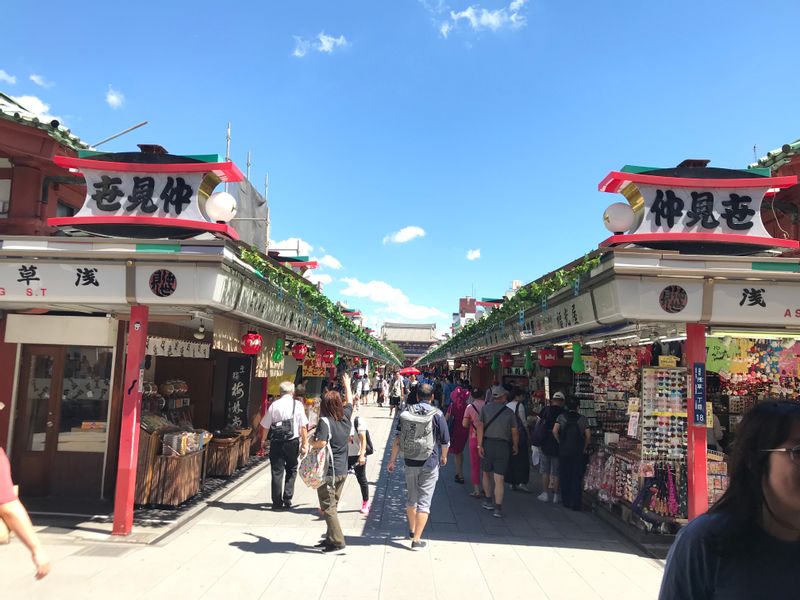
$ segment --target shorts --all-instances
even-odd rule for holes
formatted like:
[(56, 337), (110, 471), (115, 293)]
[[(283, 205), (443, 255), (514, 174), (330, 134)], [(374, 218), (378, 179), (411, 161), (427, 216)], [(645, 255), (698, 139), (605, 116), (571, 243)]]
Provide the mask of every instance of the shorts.
[(400, 402), (400, 397), (397, 397), (393, 396), (391, 397), (390, 398), (390, 403), (389, 401), (390, 406), (399, 406)]
[(485, 472), (489, 472), (504, 476), (507, 472), (511, 453), (511, 443), (505, 440), (490, 438), (484, 438), (483, 442), (484, 456), (481, 460), (481, 470)]
[(422, 466), (417, 467), (409, 466), (405, 466), (405, 471), (407, 495), (406, 508), (415, 508), (417, 512), (426, 513), (430, 513), (430, 509), (432, 500), (439, 474), (439, 470), (438, 466), (433, 468)]
[(545, 455), (543, 452), (540, 456), (539, 468), (540, 474), (558, 477), (559, 475), (559, 458)]

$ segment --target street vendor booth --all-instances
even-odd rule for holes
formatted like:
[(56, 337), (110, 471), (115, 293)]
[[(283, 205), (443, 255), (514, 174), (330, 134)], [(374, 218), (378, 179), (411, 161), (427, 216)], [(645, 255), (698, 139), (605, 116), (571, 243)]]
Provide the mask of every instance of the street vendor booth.
[(99, 498), (114, 495), (114, 534), (130, 533), (134, 502), (175, 505), (196, 493), (205, 474), (230, 474), (250, 451), (243, 440), (266, 395), (269, 370), (281, 368), (291, 343), (319, 344), (320, 352), (333, 351), (392, 360), (379, 343), (337, 319), (333, 304), (289, 269), (238, 242), (236, 231), (227, 224), (236, 212), (235, 200), (226, 193), (212, 193), (218, 183), (242, 178), (236, 166), (212, 156), (175, 156), (147, 146), (142, 153), (102, 154), (84, 151), (79, 158), (56, 157), (60, 165), (79, 171), (88, 182), (84, 208), (73, 217), (50, 219), (67, 235), (56, 237), (5, 237), (0, 248), (0, 346), (8, 377), (14, 377), (11, 396), (2, 398), (13, 416), (7, 427), (0, 425), (0, 444), (8, 448), (22, 494), (31, 496)]
[(600, 503), (614, 508), (618, 515), (647, 529), (670, 533), (681, 523), (706, 511), (727, 486), (724, 449), (744, 411), (765, 397), (797, 398), (800, 348), (800, 259), (780, 255), (799, 246), (798, 241), (774, 238), (761, 225), (761, 199), (797, 182), (795, 177), (774, 178), (761, 171), (710, 169), (693, 161), (672, 169), (626, 168), (603, 179), (600, 191), (621, 192), (629, 202), (610, 206), (603, 218), (613, 234), (593, 254), (533, 283), (502, 320), (479, 325), (423, 357), (421, 365), (454, 358), (485, 364), (491, 357), (514, 352), (519, 356), (532, 352), (572, 371), (572, 380), (565, 389), (576, 395), (593, 431), (593, 449), (583, 486)]

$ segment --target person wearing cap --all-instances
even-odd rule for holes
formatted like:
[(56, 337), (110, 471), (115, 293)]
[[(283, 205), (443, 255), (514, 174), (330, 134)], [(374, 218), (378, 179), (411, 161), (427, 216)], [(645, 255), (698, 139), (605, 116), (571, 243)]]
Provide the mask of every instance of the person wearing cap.
[[(477, 426), (477, 446), (481, 461), (482, 478), (484, 494), (483, 509), (492, 510), (493, 517), (503, 518), (502, 505), (504, 493), (504, 482), (511, 455), (516, 455), (519, 451), (519, 433), (514, 413), (507, 408), (508, 391), (500, 385), (496, 385), (491, 388), (492, 402), (483, 407)], [(492, 485), (495, 489), (492, 496)]]
[(559, 472), (559, 444), (552, 432), (558, 418), (564, 411), (565, 396), (563, 392), (559, 391), (553, 394), (550, 405), (545, 407), (540, 413), (539, 418), (545, 422), (546, 436), (541, 445), (540, 468), (543, 490), (538, 499), (545, 502), (551, 501), (558, 504), (561, 500), (559, 491), (560, 487)]

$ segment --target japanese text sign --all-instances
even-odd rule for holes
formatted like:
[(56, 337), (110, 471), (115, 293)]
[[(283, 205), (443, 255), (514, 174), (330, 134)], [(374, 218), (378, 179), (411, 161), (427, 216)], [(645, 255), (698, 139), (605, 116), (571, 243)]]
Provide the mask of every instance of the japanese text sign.
[(229, 358), (228, 369), (228, 378), (226, 392), (226, 429), (236, 429), (246, 427), (247, 422), (252, 368), (252, 357), (237, 358)]
[(706, 374), (705, 363), (700, 362), (696, 362), (693, 366), (692, 388), (693, 408), (693, 425), (705, 426), (707, 421), (706, 410)]

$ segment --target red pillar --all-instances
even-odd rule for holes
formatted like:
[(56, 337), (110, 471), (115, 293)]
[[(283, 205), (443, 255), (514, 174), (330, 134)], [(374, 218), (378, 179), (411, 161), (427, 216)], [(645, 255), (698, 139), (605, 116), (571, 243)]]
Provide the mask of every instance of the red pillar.
[(693, 368), (695, 363), (705, 363), (706, 358), (705, 337), (706, 328), (704, 324), (688, 323), (686, 327), (687, 336), (686, 345), (686, 352), (687, 366), (692, 384), (688, 388), (687, 406), (688, 444), (688, 515), (690, 520), (708, 511), (707, 449), (707, 436), (705, 424), (694, 425), (694, 393)]
[(132, 306), (127, 343), (119, 453), (114, 506), (113, 535), (129, 535), (132, 529), (136, 481), (142, 388), (149, 310), (147, 306)]

